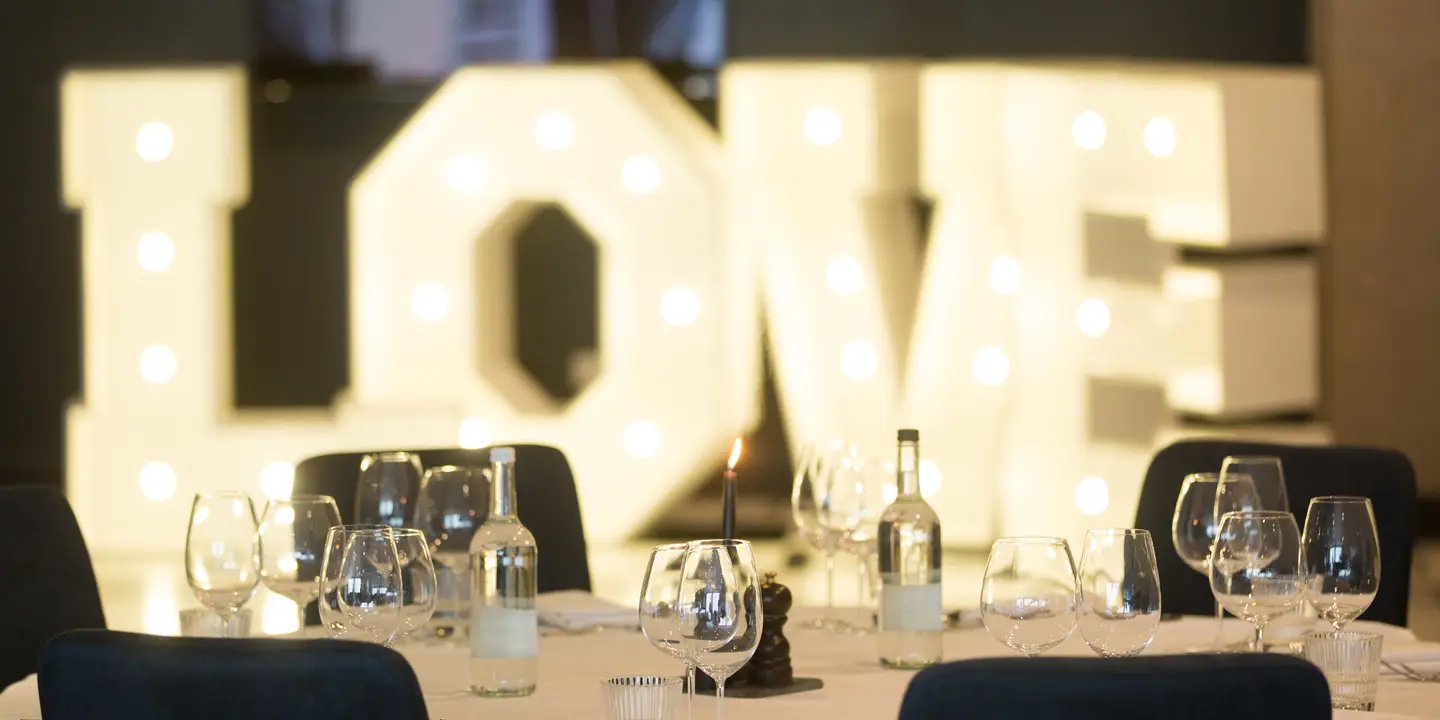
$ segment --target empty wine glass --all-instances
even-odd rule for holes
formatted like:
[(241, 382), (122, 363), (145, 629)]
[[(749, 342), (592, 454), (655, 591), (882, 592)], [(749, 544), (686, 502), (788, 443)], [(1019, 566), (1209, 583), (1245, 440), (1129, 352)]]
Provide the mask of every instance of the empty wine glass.
[(1293, 515), (1277, 511), (1229, 512), (1221, 517), (1211, 564), (1211, 588), (1217, 599), (1229, 611), (1254, 625), (1254, 634), (1249, 644), (1252, 651), (1263, 651), (1263, 631), (1269, 622), (1295, 609), (1306, 597), (1300, 561), (1300, 534)]
[(1027, 657), (1036, 656), (1062, 643), (1074, 631), (1079, 596), (1074, 563), (1067, 541), (1059, 538), (1037, 537), (1033, 538), (1002, 538), (995, 542), (990, 553), (982, 582), (981, 613), (985, 627), (992, 636)]
[(260, 575), (266, 587), (296, 603), (298, 618), (297, 632), (304, 632), (307, 605), (319, 597), (326, 536), (330, 528), (342, 524), (338, 508), (333, 498), (323, 495), (296, 495), (291, 497), (270, 500), (266, 505), (258, 532), (261, 558)]
[(1380, 580), (1381, 561), (1377, 528), (1370, 499), (1361, 497), (1325, 496), (1312, 499), (1309, 505), (1301, 542), (1304, 572), (1306, 576), (1306, 597), (1319, 616), (1338, 632), (1367, 609), (1375, 598)]
[(887, 474), (885, 464), (861, 455), (854, 446), (849, 446), (836, 464), (824, 512), (820, 513), (823, 523), (839, 536), (837, 549), (854, 555), (857, 562), (857, 617), (855, 623), (841, 623), (847, 630), (863, 633), (868, 631), (874, 621), (875, 582), (869, 567), (878, 554), (877, 536), (880, 516), (888, 504), (886, 494), (887, 488), (893, 501), (895, 487), (892, 473)]
[[(1172, 523), (1172, 541), (1178, 555), (1187, 566), (1208, 578), (1210, 573), (1209, 560), (1214, 542), (1217, 520), (1215, 513), (1218, 487), (1220, 477), (1218, 473), (1198, 473), (1186, 476), (1178, 497)], [(1223, 646), (1223, 623), (1224, 611), (1217, 599), (1215, 606), (1216, 620), (1216, 647)]]
[(1281, 460), (1272, 456), (1229, 456), (1223, 460), (1217, 491), (1215, 517), (1220, 518), (1230, 512), (1267, 510), (1288, 512), (1290, 508)]
[(833, 481), (833, 471), (839, 456), (839, 444), (834, 443), (827, 449), (809, 445), (802, 447), (797, 459), (791, 497), (792, 517), (801, 536), (824, 557), (826, 569), (826, 605), (822, 617), (810, 623), (809, 627), (820, 629), (840, 629), (841, 625), (834, 617), (834, 564), (840, 538), (840, 534), (829, 527), (823, 520)]
[(392, 530), (401, 571), (403, 593), (400, 624), (396, 634), (398, 640), (425, 626), (435, 611), (437, 600), (437, 578), (430, 551), (430, 542), (421, 530), (410, 528), (397, 528)]
[(414, 503), (423, 479), (423, 469), (419, 455), (405, 452), (386, 452), (367, 455), (361, 461), (359, 478), (357, 485), (355, 518), (357, 523), (387, 525), (393, 527), (405, 527), (411, 524)]
[(431, 625), (439, 637), (453, 637), (468, 627), (470, 593), (469, 544), (476, 530), (483, 522), (488, 512), (489, 488), (488, 470), (474, 470), (468, 467), (448, 465), (425, 470), (415, 514), (415, 524), (430, 540), (437, 581), (437, 602)]
[(260, 556), (255, 513), (250, 496), (237, 492), (198, 493), (193, 500), (186, 540), (186, 572), (188, 584), (201, 604), (222, 617), (234, 614), (251, 599), (260, 581)]
[(1127, 657), (1139, 654), (1153, 641), (1161, 616), (1161, 592), (1152, 539), (1149, 531), (1136, 529), (1107, 529), (1087, 531), (1079, 572), (1080, 604), (1078, 623), (1082, 636), (1091, 649), (1103, 657)]
[(326, 552), (322, 570), (320, 613), (328, 634), (334, 638), (362, 640), (389, 646), (400, 626), (403, 601), (402, 579), (398, 552), (391, 527), (378, 525), (345, 525), (331, 528), (326, 538)]
[(639, 604), (639, 618), (642, 632), (651, 644), (685, 664), (689, 699), (689, 713), (693, 718), (693, 704), (696, 666), (692, 657), (687, 654), (681, 631), (681, 620), (679, 612), (680, 582), (687, 544), (676, 543), (656, 546), (651, 551), (643, 582)]
[(691, 543), (686, 552), (679, 589), (680, 636), (687, 655), (694, 658), (696, 666), (716, 681), (717, 693), (717, 719), (723, 718), (725, 680), (749, 661), (758, 645), (763, 622), (760, 605), (759, 589), (761, 581), (757, 574), (750, 544), (742, 540), (705, 540)]

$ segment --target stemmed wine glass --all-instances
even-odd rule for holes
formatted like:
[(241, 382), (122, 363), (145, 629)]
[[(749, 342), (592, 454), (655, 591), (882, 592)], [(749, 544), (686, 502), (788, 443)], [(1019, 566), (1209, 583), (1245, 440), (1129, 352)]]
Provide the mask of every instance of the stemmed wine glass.
[(1264, 627), (1272, 620), (1290, 612), (1304, 600), (1305, 589), (1300, 561), (1300, 534), (1293, 515), (1287, 512), (1273, 511), (1245, 511), (1228, 513), (1221, 517), (1211, 563), (1211, 588), (1217, 599), (1228, 611), (1249, 621), (1255, 628), (1249, 646), (1252, 651), (1263, 651)]
[(808, 626), (817, 629), (839, 629), (840, 625), (834, 616), (834, 566), (840, 535), (824, 522), (823, 517), (826, 512), (833, 480), (833, 471), (838, 459), (838, 447), (832, 447), (828, 450), (813, 446), (804, 446), (797, 459), (791, 498), (792, 516), (801, 536), (824, 557), (826, 569), (826, 604), (823, 616)]
[(1324, 496), (1311, 499), (1301, 540), (1303, 564), (1306, 580), (1306, 597), (1319, 616), (1338, 632), (1367, 609), (1375, 598), (1380, 580), (1381, 561), (1377, 528), (1370, 500), (1362, 497)]
[(392, 533), (396, 546), (402, 584), (402, 602), (400, 624), (394, 639), (398, 640), (425, 626), (433, 615), (437, 600), (437, 578), (430, 551), (430, 542), (421, 530), (410, 528), (393, 528)]
[(220, 616), (228, 635), (231, 617), (251, 599), (260, 581), (260, 557), (256, 517), (250, 496), (240, 492), (198, 493), (192, 503), (186, 541), (186, 568), (187, 582), (201, 604)]
[(295, 495), (287, 498), (272, 499), (266, 504), (258, 531), (261, 557), (260, 577), (268, 589), (296, 603), (298, 619), (297, 632), (304, 633), (306, 606), (319, 597), (321, 572), (324, 558), (325, 538), (330, 528), (341, 524), (338, 506), (332, 497), (323, 495)]
[(693, 657), (687, 654), (681, 635), (681, 620), (679, 612), (680, 583), (685, 555), (688, 545), (684, 543), (658, 545), (651, 550), (643, 582), (639, 604), (639, 619), (642, 632), (652, 645), (684, 663), (689, 695), (689, 716), (693, 717), (694, 690), (696, 665)]
[(331, 528), (327, 534), (325, 556), (322, 567), (320, 615), (328, 633), (332, 638), (357, 639), (389, 646), (401, 625), (403, 589), (399, 555), (391, 527), (380, 525), (345, 525)]
[(437, 602), (432, 626), (439, 637), (453, 637), (467, 627), (469, 610), (469, 545), (477, 528), (482, 524), (488, 512), (489, 487), (488, 470), (479, 471), (463, 466), (446, 465), (425, 470), (415, 515), (415, 526), (430, 539), (437, 584)]
[(989, 556), (982, 585), (981, 614), (986, 629), (994, 637), (1026, 657), (1034, 657), (1058, 645), (1071, 635), (1076, 626), (1079, 594), (1074, 563), (1067, 541), (1059, 538), (1034, 537), (1030, 538), (1003, 538), (995, 541)]
[(1108, 529), (1087, 531), (1079, 572), (1080, 602), (1078, 626), (1088, 646), (1102, 657), (1128, 657), (1140, 654), (1153, 640), (1161, 618), (1161, 591), (1152, 539), (1149, 531), (1136, 529)]
[(704, 540), (690, 543), (683, 560), (679, 591), (680, 639), (687, 655), (695, 659), (695, 664), (717, 683), (717, 720), (723, 719), (725, 680), (749, 661), (758, 645), (763, 622), (760, 605), (760, 584), (750, 544), (742, 540)]
[(393, 527), (406, 527), (413, 516), (413, 504), (422, 482), (423, 470), (420, 457), (416, 454), (404, 452), (388, 452), (366, 455), (361, 461), (359, 478), (357, 485), (355, 518), (357, 523), (387, 525)]
[[(1178, 497), (1172, 522), (1172, 541), (1178, 555), (1187, 566), (1208, 578), (1210, 574), (1209, 562), (1216, 532), (1217, 518), (1215, 514), (1217, 494), (1220, 478), (1219, 473), (1198, 473), (1186, 476)], [(1223, 646), (1223, 625), (1224, 611), (1217, 599), (1215, 606), (1216, 620), (1216, 648)]]
[[(854, 446), (849, 446), (837, 462), (825, 512), (821, 512), (822, 523), (839, 536), (837, 547), (855, 556), (857, 563), (857, 606), (860, 610), (856, 623), (844, 625), (846, 630), (861, 633), (867, 632), (873, 623), (875, 588), (869, 565), (878, 555), (877, 536), (880, 516), (888, 504), (885, 497), (886, 483), (889, 478), (882, 463), (861, 455)], [(892, 481), (889, 489), (895, 489)]]
[(1268, 510), (1286, 512), (1290, 509), (1281, 459), (1273, 456), (1229, 456), (1224, 459), (1219, 476), (1219, 483), (1217, 488), (1215, 518), (1221, 518), (1229, 512)]

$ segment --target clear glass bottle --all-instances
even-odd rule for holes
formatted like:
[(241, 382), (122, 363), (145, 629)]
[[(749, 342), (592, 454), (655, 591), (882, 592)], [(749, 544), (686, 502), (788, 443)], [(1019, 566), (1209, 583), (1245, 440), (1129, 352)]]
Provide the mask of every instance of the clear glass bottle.
[(941, 574), (941, 540), (938, 516), (921, 495), (919, 475), (919, 432), (913, 428), (898, 431), (897, 498), (881, 513), (878, 529), (878, 562), (882, 585), (879, 619), (879, 659), (883, 667), (904, 669), (922, 668), (941, 662), (943, 644)]
[(470, 628), (472, 693), (488, 697), (510, 697), (530, 695), (535, 691), (538, 671), (537, 662), (538, 629), (536, 609), (538, 551), (534, 537), (518, 518), (515, 495), (515, 454), (513, 448), (505, 447), (491, 450), (491, 508), (487, 520), (475, 533), (470, 545), (470, 557), (472, 582)]

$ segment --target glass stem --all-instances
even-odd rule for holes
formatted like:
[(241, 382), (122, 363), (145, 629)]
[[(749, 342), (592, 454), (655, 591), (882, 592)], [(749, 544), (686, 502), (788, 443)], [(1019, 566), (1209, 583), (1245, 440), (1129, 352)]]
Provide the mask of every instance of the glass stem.
[(724, 715), (723, 711), (724, 705), (724, 678), (716, 678), (716, 695), (717, 699), (716, 720), (723, 720)]
[(835, 554), (833, 550), (828, 550), (825, 555), (826, 567), (827, 596), (825, 615), (826, 622), (833, 620), (834, 616), (834, 584)]
[(1224, 634), (1223, 630), (1224, 616), (1224, 610), (1217, 599), (1215, 605), (1216, 627), (1216, 638), (1215, 645), (1217, 649), (1224, 648)]
[(859, 616), (857, 620), (857, 628), (867, 628), (871, 625), (870, 612), (870, 593), (871, 589), (867, 556), (862, 553), (857, 553), (857, 605), (859, 609)]
[(308, 603), (297, 602), (297, 615), (298, 621), (296, 633), (298, 635), (303, 635), (305, 629), (306, 619), (306, 612)]
[(695, 694), (696, 670), (694, 665), (687, 664), (687, 683), (688, 693), (687, 714), (688, 720), (694, 720), (693, 710)]
[(1265, 623), (1261, 621), (1255, 624), (1255, 629), (1250, 648), (1252, 652), (1264, 652), (1264, 629)]

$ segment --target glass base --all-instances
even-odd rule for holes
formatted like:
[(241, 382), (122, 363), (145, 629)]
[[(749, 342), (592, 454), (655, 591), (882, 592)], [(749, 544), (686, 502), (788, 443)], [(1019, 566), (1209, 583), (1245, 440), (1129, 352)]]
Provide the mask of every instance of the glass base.
[(534, 694), (537, 686), (532, 686), (516, 688), (487, 688), (471, 687), (471, 693), (479, 697), (494, 698), (508, 698), (525, 697)]
[(883, 668), (901, 670), (921, 670), (938, 664), (939, 660), (912, 661), (881, 658), (879, 663)]

